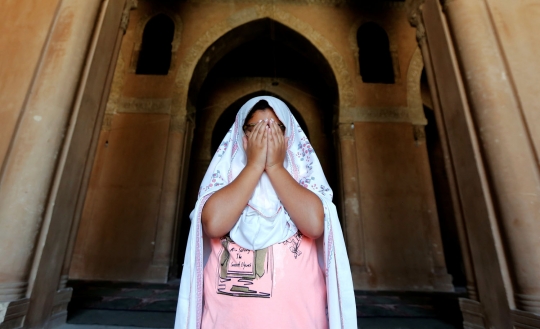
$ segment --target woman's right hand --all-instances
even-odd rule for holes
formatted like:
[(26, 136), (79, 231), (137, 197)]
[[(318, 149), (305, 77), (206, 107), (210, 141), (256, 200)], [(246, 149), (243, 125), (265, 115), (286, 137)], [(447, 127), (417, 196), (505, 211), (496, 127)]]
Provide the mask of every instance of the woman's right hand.
[(209, 238), (218, 238), (222, 237), (228, 233), (236, 223), (249, 201), (258, 182), (265, 168), (267, 149), (267, 122), (263, 121), (259, 121), (247, 135), (243, 137), (243, 145), (247, 155), (247, 165), (231, 183), (225, 186), (211, 195), (204, 206), (201, 216), (204, 231)]
[(252, 131), (247, 134), (243, 136), (243, 145), (247, 155), (247, 166), (253, 166), (259, 168), (262, 172), (264, 169), (266, 164), (267, 146), (268, 127), (266, 120), (260, 120), (255, 126)]

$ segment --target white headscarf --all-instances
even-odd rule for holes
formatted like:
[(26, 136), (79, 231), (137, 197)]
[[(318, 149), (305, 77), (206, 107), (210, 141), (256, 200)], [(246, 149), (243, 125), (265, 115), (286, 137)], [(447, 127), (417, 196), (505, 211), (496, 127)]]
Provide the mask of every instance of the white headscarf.
[[(351, 274), (344, 241), (335, 206), (332, 202), (332, 191), (328, 184), (319, 161), (305, 134), (285, 103), (275, 97), (261, 96), (250, 99), (239, 111), (234, 124), (228, 132), (215, 154), (203, 179), (195, 208), (190, 216), (192, 222), (189, 235), (181, 281), (175, 329), (186, 328), (200, 328), (202, 312), (203, 271), (210, 249), (202, 230), (201, 215), (204, 204), (211, 195), (233, 181), (245, 167), (247, 160), (242, 142), (244, 121), (249, 112), (258, 101), (265, 99), (286, 128), (285, 135), (289, 140), (284, 166), (297, 182), (314, 193), (322, 200), (325, 216), (325, 229), (324, 236), (318, 240), (319, 262), (326, 276), (328, 314), (330, 328), (356, 328), (356, 308)], [(267, 175), (264, 172), (248, 204), (230, 233), (231, 239), (244, 248), (258, 250), (286, 240), (298, 230), (281, 203)]]

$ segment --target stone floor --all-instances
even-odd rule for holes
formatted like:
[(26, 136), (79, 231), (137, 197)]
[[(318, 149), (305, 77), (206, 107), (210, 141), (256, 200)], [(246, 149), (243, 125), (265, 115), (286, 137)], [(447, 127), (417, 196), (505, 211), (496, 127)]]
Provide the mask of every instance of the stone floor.
[[(74, 290), (73, 298), (68, 311), (68, 323), (61, 329), (114, 329), (135, 328), (139, 329), (150, 328), (156, 329), (173, 328), (179, 287), (177, 280), (166, 284), (155, 284), (71, 281), (70, 285)], [(358, 328), (371, 329), (450, 329), (462, 328), (462, 320), (458, 302), (458, 297), (463, 297), (465, 293), (463, 289), (452, 293), (428, 293), (355, 291), (358, 320)]]
[[(85, 310), (71, 316), (67, 323), (59, 329), (154, 329), (173, 328), (174, 324), (174, 314), (162, 312), (128, 312), (104, 310)], [(358, 318), (358, 328), (365, 329), (456, 329), (460, 327), (449, 324), (441, 320), (430, 318)]]
[[(436, 320), (430, 319), (387, 319), (383, 318), (379, 319), (374, 318), (372, 319), (365, 319), (359, 320), (358, 327), (360, 329), (455, 329), (458, 328)], [(68, 323), (60, 327), (59, 329), (161, 329), (159, 328), (143, 327), (121, 326), (93, 325), (73, 324)]]

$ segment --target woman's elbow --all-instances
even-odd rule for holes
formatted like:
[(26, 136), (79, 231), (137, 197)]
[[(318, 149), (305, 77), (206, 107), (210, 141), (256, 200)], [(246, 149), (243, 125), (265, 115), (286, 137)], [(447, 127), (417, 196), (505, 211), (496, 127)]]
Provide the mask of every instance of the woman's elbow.
[(210, 239), (219, 238), (225, 235), (226, 234), (222, 234), (221, 229), (218, 224), (219, 220), (216, 215), (211, 213), (212, 212), (208, 209), (203, 209), (203, 212), (201, 216), (201, 220), (203, 228), (203, 230), (207, 237), (212, 238)]
[(207, 237), (212, 239), (219, 238), (225, 235), (226, 234), (221, 234), (220, 230), (212, 221), (206, 220), (203, 218), (201, 219), (202, 223), (203, 229)]
[(323, 235), (324, 233), (324, 213), (320, 214), (317, 214), (313, 217), (316, 218), (316, 219), (305, 232), (301, 232), (305, 235), (312, 239), (317, 239)]

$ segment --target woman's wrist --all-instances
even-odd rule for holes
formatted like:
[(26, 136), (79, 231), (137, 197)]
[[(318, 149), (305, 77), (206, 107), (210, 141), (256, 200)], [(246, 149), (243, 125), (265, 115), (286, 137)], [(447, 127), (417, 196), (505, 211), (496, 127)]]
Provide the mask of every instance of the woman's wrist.
[(277, 163), (270, 166), (266, 167), (265, 166), (265, 170), (269, 176), (270, 175), (271, 175), (282, 170), (282, 169), (285, 170), (283, 164)]
[(263, 171), (264, 173), (265, 168), (265, 165), (263, 164), (249, 163), (249, 161), (244, 169), (245, 170), (257, 172), (260, 172), (261, 175)]

